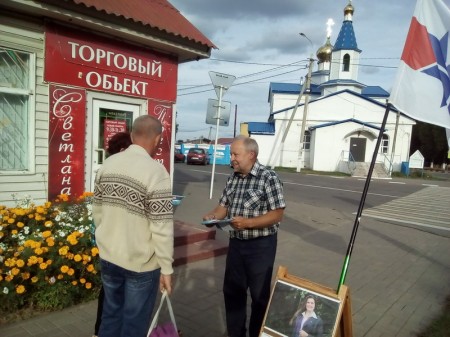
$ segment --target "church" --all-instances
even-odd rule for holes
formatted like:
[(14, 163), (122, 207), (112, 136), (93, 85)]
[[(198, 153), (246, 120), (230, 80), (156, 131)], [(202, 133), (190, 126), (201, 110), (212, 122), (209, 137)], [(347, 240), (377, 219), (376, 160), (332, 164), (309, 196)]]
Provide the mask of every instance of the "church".
[[(268, 99), (270, 110), (267, 122), (247, 122), (248, 134), (258, 142), (260, 148), (259, 159), (262, 164), (273, 167), (278, 166), (292, 168), (319, 171), (348, 173), (354, 176), (366, 176), (374, 153), (390, 93), (379, 86), (368, 86), (358, 81), (358, 75), (361, 51), (358, 47), (353, 26), (354, 7), (350, 1), (344, 9), (344, 19), (338, 36), (333, 46), (328, 35), (325, 44), (316, 51), (317, 60), (310, 59), (310, 70), (307, 75), (305, 85), (290, 83), (270, 83)], [(377, 155), (373, 178), (388, 178), (393, 171), (400, 171), (402, 163), (408, 161), (411, 137), (414, 120), (394, 110), (390, 111)], [(312, 72), (313, 61), (317, 61), (317, 69)]]

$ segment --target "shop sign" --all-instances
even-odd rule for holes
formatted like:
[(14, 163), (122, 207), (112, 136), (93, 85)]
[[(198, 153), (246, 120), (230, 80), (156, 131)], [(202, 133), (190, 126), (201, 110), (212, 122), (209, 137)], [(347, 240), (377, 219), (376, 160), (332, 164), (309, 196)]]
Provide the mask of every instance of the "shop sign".
[(161, 140), (159, 146), (155, 155), (153, 158), (158, 161), (165, 166), (168, 172), (170, 172), (170, 162), (172, 127), (172, 104), (165, 102), (161, 102), (153, 100), (148, 100), (148, 114), (158, 119), (162, 124), (163, 130)]
[(145, 98), (150, 98), (175, 102), (176, 98), (176, 88), (178, 63), (176, 57), (166, 55), (109, 39), (102, 38), (93, 34), (50, 24), (46, 26), (45, 45), (45, 66), (44, 77), (46, 81), (82, 87), (102, 91)]
[(85, 108), (85, 90), (63, 87), (55, 85), (49, 85), (50, 106), (49, 121), (49, 182), (48, 184), (49, 188), (48, 195), (49, 200), (53, 200), (60, 194), (66, 194), (72, 196), (79, 196), (83, 194), (84, 190), (85, 152), (84, 148), (86, 111)]

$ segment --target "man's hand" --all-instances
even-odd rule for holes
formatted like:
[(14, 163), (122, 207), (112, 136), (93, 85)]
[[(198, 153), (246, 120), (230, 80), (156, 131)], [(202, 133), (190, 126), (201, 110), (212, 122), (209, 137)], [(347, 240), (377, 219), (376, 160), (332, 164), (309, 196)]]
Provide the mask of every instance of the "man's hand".
[(172, 291), (172, 279), (171, 275), (167, 275), (161, 274), (160, 279), (160, 290), (162, 293), (165, 289), (167, 291), (168, 295), (170, 295)]
[(236, 230), (243, 230), (249, 228), (248, 222), (250, 220), (243, 217), (237, 216), (238, 217), (233, 217), (233, 218), (230, 223)]

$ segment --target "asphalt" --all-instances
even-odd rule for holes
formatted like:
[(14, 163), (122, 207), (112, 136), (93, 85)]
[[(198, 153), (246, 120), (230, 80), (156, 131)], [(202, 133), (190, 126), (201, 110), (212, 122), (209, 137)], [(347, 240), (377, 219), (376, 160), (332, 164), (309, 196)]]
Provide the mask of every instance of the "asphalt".
[[(415, 337), (441, 312), (446, 299), (450, 294), (450, 237), (433, 232), (399, 225), (373, 218), (364, 218), (360, 227), (345, 281), (351, 295), (353, 336), (378, 337)], [(275, 268), (286, 267), (289, 274), (306, 279), (333, 289), (337, 288), (344, 261), (345, 252), (354, 221), (352, 214), (344, 214), (338, 210), (328, 209), (300, 204), (288, 203), (284, 218), (297, 220), (297, 226), (286, 221), (281, 227), (278, 240), (278, 249)], [(174, 275), (174, 290), (171, 296), (177, 323), (184, 337), (226, 337), (222, 290), (225, 255), (176, 267)], [(93, 332), (97, 306), (96, 300), (53, 313), (43, 314), (21, 321), (0, 326), (0, 337), (91, 337)], [(199, 181), (183, 187), (183, 193), (188, 196), (175, 212), (175, 218), (195, 227), (202, 227), (198, 223), (202, 215), (215, 206), (217, 197), (209, 198), (205, 182)], [(228, 241), (224, 232), (217, 232), (217, 240)]]

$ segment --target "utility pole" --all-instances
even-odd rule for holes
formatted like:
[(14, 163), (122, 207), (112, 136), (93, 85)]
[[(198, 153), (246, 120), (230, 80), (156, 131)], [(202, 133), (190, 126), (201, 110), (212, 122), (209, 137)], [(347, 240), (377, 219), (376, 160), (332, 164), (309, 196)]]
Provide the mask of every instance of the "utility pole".
[(300, 172), (302, 167), (304, 166), (304, 141), (306, 125), (308, 105), (311, 94), (311, 90), (310, 89), (312, 69), (314, 61), (312, 54), (309, 60), (309, 65), (308, 72), (306, 80), (306, 94), (301, 128), (300, 142), (300, 146), (298, 159), (296, 172)]

